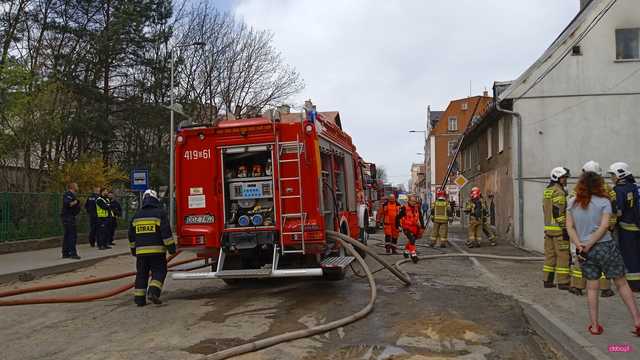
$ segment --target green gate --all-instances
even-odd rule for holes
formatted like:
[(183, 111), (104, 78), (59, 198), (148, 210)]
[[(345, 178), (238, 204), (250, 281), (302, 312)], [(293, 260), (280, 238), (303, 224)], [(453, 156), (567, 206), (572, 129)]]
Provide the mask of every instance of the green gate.
[[(60, 215), (62, 203), (62, 193), (14, 193), (0, 192), (0, 242), (15, 241), (51, 237), (64, 235)], [(118, 198), (123, 210), (122, 216), (118, 221), (118, 229), (126, 229), (130, 219), (135, 212), (136, 208), (135, 196), (126, 195)], [(87, 233), (89, 226), (88, 216), (83, 207), (88, 195), (79, 195), (82, 207), (81, 213), (77, 216), (78, 233)]]

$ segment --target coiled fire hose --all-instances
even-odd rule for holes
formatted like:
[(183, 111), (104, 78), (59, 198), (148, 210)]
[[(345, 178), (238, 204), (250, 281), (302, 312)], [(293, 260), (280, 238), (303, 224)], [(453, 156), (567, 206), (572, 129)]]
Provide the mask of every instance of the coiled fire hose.
[[(327, 332), (354, 322), (367, 316), (372, 310), (377, 297), (376, 286), (373, 274), (364, 260), (354, 248), (355, 247), (365, 252), (381, 264), (395, 276), (407, 285), (411, 285), (411, 278), (398, 267), (412, 259), (402, 259), (391, 266), (376, 253), (360, 242), (340, 233), (327, 231), (328, 238), (338, 241), (347, 251), (350, 255), (354, 256), (364, 271), (370, 287), (370, 296), (368, 304), (362, 309), (354, 314), (338, 320), (306, 329), (289, 332), (227, 349), (217, 352), (205, 358), (209, 360), (220, 360), (256, 351), (282, 343), (312, 336)], [(419, 260), (453, 257), (472, 257), (503, 260), (528, 261), (543, 261), (544, 257), (525, 257), (464, 253), (444, 254), (419, 256)]]
[[(0, 306), (9, 306), (39, 304), (66, 303), (73, 303), (94, 301), (114, 296), (133, 288), (134, 283), (123, 285), (108, 291), (88, 295), (38, 298), (32, 299), (0, 300)], [(23, 294), (48, 291), (53, 290), (80, 286), (110, 281), (133, 276), (137, 273), (135, 272), (128, 272), (120, 274), (90, 279), (46, 285), (38, 286), (27, 288), (0, 292), (0, 298), (10, 297)], [(182, 260), (169, 265), (168, 268), (173, 268), (177, 266), (201, 260), (201, 258), (193, 258)], [(169, 263), (179, 254), (179, 252), (167, 258)]]

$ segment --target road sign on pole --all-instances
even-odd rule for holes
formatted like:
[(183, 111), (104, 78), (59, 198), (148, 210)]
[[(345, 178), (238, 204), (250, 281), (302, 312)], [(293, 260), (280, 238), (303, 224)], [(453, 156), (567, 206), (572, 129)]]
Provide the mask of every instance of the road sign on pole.
[(454, 180), (454, 182), (457, 186), (458, 184), (459, 189), (461, 189), (469, 182), (467, 178), (462, 175), (458, 175)]
[(139, 191), (141, 192), (147, 190), (149, 187), (149, 174), (148, 170), (142, 169), (132, 170), (131, 177), (131, 190), (135, 191)]

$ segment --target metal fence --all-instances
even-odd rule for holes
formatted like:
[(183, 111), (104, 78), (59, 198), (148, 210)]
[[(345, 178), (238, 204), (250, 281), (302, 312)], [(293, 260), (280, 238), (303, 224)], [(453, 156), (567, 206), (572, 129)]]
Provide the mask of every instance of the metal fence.
[[(60, 216), (62, 203), (62, 193), (22, 193), (0, 192), (0, 242), (17, 241), (22, 240), (43, 238), (63, 235), (63, 229)], [(136, 197), (124, 196), (118, 198), (123, 210), (122, 217), (118, 219), (118, 229), (126, 229), (130, 219), (134, 214), (137, 208)], [(88, 233), (89, 225), (88, 216), (83, 208), (77, 217), (78, 233)], [(82, 207), (88, 195), (79, 195)]]

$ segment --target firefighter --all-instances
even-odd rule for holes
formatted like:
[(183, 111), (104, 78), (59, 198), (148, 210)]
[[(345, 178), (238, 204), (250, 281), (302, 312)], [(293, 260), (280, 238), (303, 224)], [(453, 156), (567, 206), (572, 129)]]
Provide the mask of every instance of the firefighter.
[(444, 249), (448, 244), (448, 228), (449, 220), (452, 216), (452, 211), (447, 200), (447, 194), (443, 189), (436, 192), (436, 201), (431, 206), (431, 214), (433, 225), (433, 229), (431, 237), (431, 246), (433, 247), (438, 246)]
[(487, 223), (487, 219), (489, 215), (489, 207), (484, 197), (480, 193), (480, 200), (482, 208), (481, 215), (481, 225), (482, 231), (488, 239), (490, 246), (497, 246), (496, 239), (496, 234), (493, 228)]
[(111, 210), (108, 195), (108, 189), (102, 188), (100, 191), (100, 196), (96, 200), (96, 209), (97, 225), (96, 238), (99, 250), (112, 249), (109, 245), (110, 233)]
[(408, 242), (406, 243), (405, 250), (403, 254), (405, 258), (411, 257), (412, 260), (415, 264), (418, 260), (416, 248), (416, 240), (421, 237), (424, 229), (424, 222), (420, 207), (417, 202), (415, 195), (409, 195), (407, 204), (400, 209), (399, 219), (400, 219), (403, 232), (408, 239)]
[(632, 291), (640, 293), (640, 190), (636, 182), (628, 164), (622, 162), (618, 162), (611, 165), (608, 171), (615, 183), (614, 190), (616, 194), (617, 228), (620, 249), (622, 254), (627, 272), (626, 278)]
[(95, 247), (96, 243), (98, 226), (98, 222), (96, 210), (96, 201), (99, 196), (100, 188), (95, 187), (93, 193), (89, 195), (85, 203), (84, 207), (87, 214), (89, 218), (89, 224), (90, 228), (89, 231), (89, 243), (91, 247)]
[(386, 253), (391, 254), (397, 254), (397, 246), (400, 226), (399, 219), (400, 210), (401, 206), (396, 200), (395, 194), (390, 194), (384, 203), (382, 209), (379, 213), (379, 216), (384, 227)]
[[(166, 252), (176, 254), (176, 246), (167, 216), (158, 199), (156, 191), (146, 190), (143, 196), (142, 207), (136, 212), (130, 224), (128, 236), (132, 255), (136, 257), (136, 274), (134, 294), (134, 301), (137, 306), (145, 306), (147, 297), (153, 304), (161, 304), (160, 295), (167, 272)], [(151, 274), (151, 280), (149, 283), (149, 274)]]
[(479, 232), (482, 227), (483, 208), (481, 198), (481, 190), (477, 187), (472, 187), (470, 194), (470, 200), (465, 208), (465, 212), (469, 214), (469, 222), (468, 239), (465, 245), (470, 248), (480, 247), (480, 234)]
[[(570, 287), (569, 291), (574, 294), (579, 296), (583, 295), (583, 291), (586, 287), (586, 281), (582, 275), (582, 270), (576, 252), (575, 245), (571, 244), (571, 258), (570, 268), (571, 274)], [(616, 295), (611, 289), (610, 280), (607, 280), (603, 273), (600, 280), (601, 297), (610, 297)], [(593, 172), (598, 174), (602, 174), (602, 170), (599, 164), (594, 161), (585, 162), (581, 172)], [(612, 200), (612, 205), (615, 205), (615, 194), (608, 184), (605, 183), (606, 190)], [(616, 223), (615, 214), (612, 214), (609, 223), (610, 227), (609, 231), (613, 232)], [(576, 196), (575, 188), (568, 197), (572, 198)]]
[(567, 193), (565, 188), (570, 174), (569, 169), (562, 167), (556, 167), (551, 171), (550, 178), (550, 182), (543, 192), (543, 200), (544, 230), (545, 238), (544, 245), (545, 260), (543, 268), (543, 284), (545, 288), (554, 288), (554, 277), (557, 284), (557, 288), (561, 290), (570, 290), (570, 280), (569, 276), (570, 270), (570, 251), (569, 238), (566, 229), (566, 215)]

